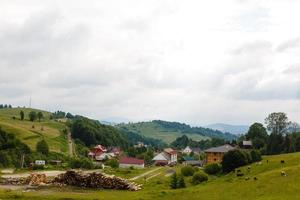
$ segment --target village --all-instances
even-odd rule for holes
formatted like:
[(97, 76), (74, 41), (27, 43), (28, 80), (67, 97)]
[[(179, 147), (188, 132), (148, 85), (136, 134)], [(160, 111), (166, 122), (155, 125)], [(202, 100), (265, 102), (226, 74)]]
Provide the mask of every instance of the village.
[[(225, 153), (236, 148), (240, 148), (241, 147), (232, 146), (229, 144), (227, 144), (203, 150), (199, 148), (191, 148), (190, 146), (186, 146), (185, 148), (180, 150), (171, 148), (166, 148), (161, 151), (155, 152), (151, 164), (146, 165), (145, 160), (133, 157), (127, 156), (125, 152), (121, 148), (117, 147), (109, 147), (107, 148), (100, 144), (99, 144), (89, 150), (88, 157), (94, 161), (95, 165), (105, 167), (105, 162), (112, 159), (116, 160), (119, 164), (119, 168), (136, 168), (138, 169), (151, 166), (173, 166), (177, 164), (181, 164), (185, 166), (190, 165), (190, 166), (203, 167), (206, 165), (214, 163), (221, 163), (223, 157)], [(252, 149), (252, 141), (243, 141), (242, 149)], [(137, 149), (142, 148), (148, 148), (143, 142), (139, 142), (133, 147)]]

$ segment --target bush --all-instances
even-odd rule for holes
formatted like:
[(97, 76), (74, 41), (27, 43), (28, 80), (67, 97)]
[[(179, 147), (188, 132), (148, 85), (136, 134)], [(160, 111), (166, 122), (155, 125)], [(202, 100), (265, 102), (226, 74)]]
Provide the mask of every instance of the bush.
[(195, 169), (191, 166), (185, 166), (181, 168), (181, 174), (184, 176), (193, 176), (194, 172), (195, 174)]
[(257, 150), (253, 150), (250, 152), (252, 159), (253, 162), (257, 162), (262, 160), (261, 155), (261, 153)]
[(35, 170), (43, 170), (44, 169), (44, 165), (38, 165), (34, 164), (32, 169)]
[(115, 159), (110, 159), (112, 160), (108, 160), (106, 163), (107, 165), (114, 169), (118, 168), (119, 166), (119, 162)]
[(205, 173), (213, 175), (220, 173), (222, 171), (222, 167), (221, 165), (216, 163), (214, 163), (206, 165), (204, 169)]
[(207, 174), (204, 173), (199, 171), (200, 172), (196, 172), (193, 176), (192, 179), (192, 183), (195, 185), (199, 184), (208, 180), (208, 178)]
[(70, 167), (74, 169), (82, 168), (85, 169), (93, 169), (94, 167), (94, 166), (91, 160), (87, 158), (81, 158), (77, 159), (72, 159), (70, 162)]
[(249, 164), (253, 162), (252, 157), (249, 151), (243, 151), (243, 153), (244, 153), (246, 158), (247, 164)]
[(223, 158), (222, 165), (223, 172), (227, 172), (227, 173), (233, 170), (238, 167), (245, 165), (249, 162), (248, 161), (246, 154), (241, 150), (237, 149), (233, 150), (232, 150), (226, 153), (225, 154)]

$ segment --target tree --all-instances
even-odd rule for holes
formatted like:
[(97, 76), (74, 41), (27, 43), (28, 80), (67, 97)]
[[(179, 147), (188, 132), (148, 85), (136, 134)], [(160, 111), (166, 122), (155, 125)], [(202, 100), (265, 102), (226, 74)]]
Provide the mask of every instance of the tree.
[(204, 169), (205, 173), (213, 175), (220, 173), (222, 170), (222, 166), (220, 164), (216, 163), (214, 163), (206, 165)]
[(35, 111), (31, 111), (29, 114), (29, 117), (30, 121), (34, 122), (32, 121), (36, 120), (37, 116), (37, 115)]
[(47, 155), (49, 152), (49, 147), (45, 140), (44, 139), (40, 141), (36, 144), (36, 151), (45, 155)]
[(251, 156), (253, 162), (257, 162), (262, 160), (261, 155), (261, 153), (257, 150), (253, 150), (250, 152)]
[(268, 140), (267, 147), (267, 154), (271, 155), (276, 154), (280, 154), (282, 152), (283, 148), (284, 139), (282, 135), (281, 134), (271, 133)]
[(248, 161), (247, 157), (245, 153), (238, 149), (234, 149), (236, 150), (227, 151), (229, 152), (225, 153), (223, 158), (222, 165), (223, 172), (227, 172), (226, 173), (231, 171), (238, 167), (245, 165), (249, 162)]
[(177, 174), (175, 173), (171, 175), (170, 180), (170, 186), (172, 189), (176, 189), (177, 187), (177, 180), (178, 182), (177, 178)]
[(38, 112), (37, 115), (38, 120), (39, 118), (39, 123), (43, 117), (43, 113), (42, 112)]
[(208, 180), (208, 176), (204, 173), (199, 171), (200, 172), (196, 172), (193, 176), (192, 179), (192, 183), (195, 185), (199, 184)]
[(290, 123), (286, 114), (281, 112), (277, 112), (279, 113), (271, 113), (265, 120), (266, 125), (267, 123), (267, 129), (272, 132), (270, 133), (276, 134), (280, 134), (280, 135), (284, 134), (286, 130)]
[(185, 188), (186, 186), (184, 178), (181, 174), (178, 178), (177, 183), (177, 188)]
[(192, 176), (195, 172), (195, 170), (192, 166), (188, 165), (189, 166), (185, 166), (181, 168), (181, 174), (184, 176)]
[(21, 109), (20, 114), (20, 119), (23, 120), (24, 120), (24, 113)]

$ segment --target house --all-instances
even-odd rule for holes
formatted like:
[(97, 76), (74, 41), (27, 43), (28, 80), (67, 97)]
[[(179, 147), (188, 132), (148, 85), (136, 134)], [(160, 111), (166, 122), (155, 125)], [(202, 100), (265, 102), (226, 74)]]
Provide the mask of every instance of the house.
[(200, 155), (202, 151), (200, 148), (192, 148), (192, 152), (197, 155)]
[(151, 160), (153, 160), (155, 165), (158, 166), (164, 166), (169, 164), (170, 163), (170, 159), (168, 155), (164, 152), (162, 152), (158, 154)]
[(108, 150), (109, 153), (114, 154), (114, 156), (118, 156), (122, 155), (123, 151), (118, 147), (109, 147)]
[(35, 160), (35, 165), (43, 165), (43, 167), (46, 163), (45, 160)]
[(90, 150), (90, 153), (89, 151), (88, 156), (92, 158), (98, 160), (96, 159), (98, 156), (98, 159), (101, 155), (102, 154), (107, 152), (107, 150), (104, 146), (100, 145), (98, 145), (96, 146)]
[(163, 150), (165, 151), (164, 152), (170, 157), (170, 164), (174, 164), (177, 163), (177, 151), (172, 149), (173, 148), (167, 148)]
[(108, 153), (104, 152), (101, 154), (96, 155), (94, 159), (97, 161), (102, 161), (116, 157), (115, 156), (115, 154), (113, 153)]
[(133, 146), (136, 148), (148, 147), (146, 146), (148, 145), (146, 145), (142, 142), (137, 142), (137, 144)]
[(250, 140), (246, 141), (248, 140), (245, 140), (242, 142), (243, 148), (247, 149), (251, 149), (252, 147), (252, 141)]
[(170, 165), (178, 163), (177, 162), (177, 152), (174, 150), (170, 148), (166, 148), (168, 149), (164, 149), (164, 151), (156, 155), (152, 160), (153, 160), (155, 165), (160, 166)]
[(192, 151), (192, 150), (188, 145), (182, 152), (182, 153), (187, 154), (189, 155)]
[(122, 168), (127, 168), (131, 167), (138, 168), (144, 168), (145, 164), (144, 165), (144, 160), (131, 157), (122, 157), (119, 161), (119, 167)]
[(226, 145), (218, 146), (220, 147), (215, 147), (208, 149), (204, 151), (206, 156), (206, 164), (214, 163), (218, 163), (222, 162), (223, 157), (225, 153), (231, 150), (235, 149), (235, 148), (227, 144)]

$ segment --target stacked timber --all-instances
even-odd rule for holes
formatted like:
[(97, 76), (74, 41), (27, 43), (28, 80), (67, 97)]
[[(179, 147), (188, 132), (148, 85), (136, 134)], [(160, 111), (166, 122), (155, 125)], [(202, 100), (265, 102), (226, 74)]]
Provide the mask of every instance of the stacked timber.
[(45, 174), (29, 174), (31, 175), (27, 177), (25, 181), (26, 184), (33, 186), (39, 186), (44, 185), (48, 183), (47, 178)]
[(58, 176), (53, 179), (52, 183), (56, 185), (70, 185), (74, 186), (90, 188), (109, 189), (128, 190), (132, 191), (136, 191), (141, 189), (141, 185), (135, 184), (137, 183), (130, 182), (125, 179), (113, 176), (108, 175), (103, 173), (96, 172), (90, 173), (86, 173), (71, 171), (67, 171), (66, 173), (58, 175)]

